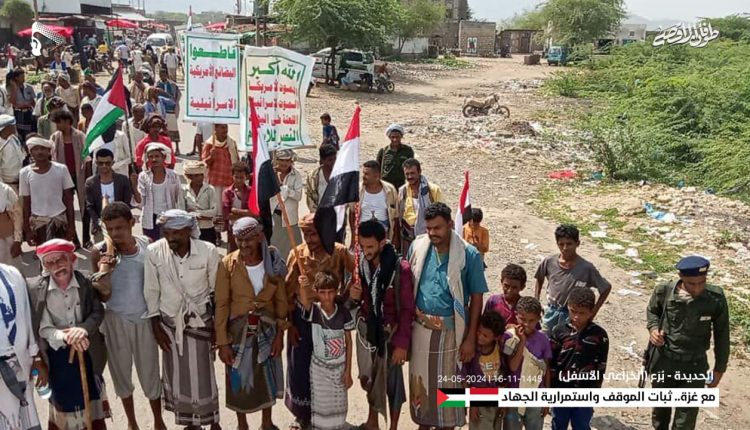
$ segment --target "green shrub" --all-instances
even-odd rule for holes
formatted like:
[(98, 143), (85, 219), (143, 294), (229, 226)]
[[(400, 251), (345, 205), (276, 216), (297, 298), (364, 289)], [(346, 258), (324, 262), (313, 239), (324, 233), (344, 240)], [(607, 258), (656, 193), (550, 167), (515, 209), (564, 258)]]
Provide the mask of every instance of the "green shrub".
[(594, 152), (596, 159), (612, 177), (622, 179), (644, 179), (667, 182), (683, 180), (690, 184), (739, 193), (741, 197), (750, 197), (750, 65), (750, 44), (717, 39), (701, 49), (684, 46), (653, 47), (647, 44), (633, 44), (623, 47), (613, 47), (611, 57), (585, 63), (586, 67), (558, 74), (544, 85), (549, 93), (567, 97), (583, 97), (592, 99), (595, 105), (578, 122), (585, 144)]

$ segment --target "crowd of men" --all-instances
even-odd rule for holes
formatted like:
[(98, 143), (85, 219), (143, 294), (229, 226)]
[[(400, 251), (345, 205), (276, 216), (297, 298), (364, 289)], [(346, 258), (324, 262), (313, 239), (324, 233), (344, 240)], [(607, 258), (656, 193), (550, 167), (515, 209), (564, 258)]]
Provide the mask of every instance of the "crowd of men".
[[(425, 176), (412, 148), (402, 142), (406, 130), (394, 123), (385, 132), (390, 142), (363, 166), (359, 206), (351, 206), (350, 228), (359, 247), (337, 244), (329, 254), (322, 244), (314, 214), (331, 177), (337, 154), (338, 135), (327, 114), (321, 117), (326, 142), (319, 147), (320, 165), (306, 177), (294, 167), (294, 151), (275, 151), (274, 160), (289, 223), (275, 204), (273, 232), (268, 232), (248, 207), (253, 159), (241, 157), (226, 125), (198, 125), (193, 153), (201, 159), (184, 161), (184, 181), (174, 170), (177, 152), (170, 114), (175, 123), (180, 90), (165, 70), (158, 85), (145, 87), (136, 72), (129, 92), (135, 100), (134, 117), (104, 135), (102, 145), (87, 160), (80, 155), (90, 114), (81, 109), (83, 128), (76, 127), (76, 104), (63, 76), (45, 92), (41, 116), (33, 112), (35, 96), (25, 85), (23, 70), (14, 71), (10, 96), (13, 115), (0, 114), (0, 311), (0, 429), (41, 429), (32, 394), (49, 391), (49, 429), (83, 429), (89, 415), (95, 429), (106, 428), (110, 410), (103, 374), (107, 368), (132, 430), (138, 428), (132, 379), (133, 366), (152, 411), (154, 428), (166, 429), (161, 408), (173, 413), (177, 426), (219, 429), (220, 403), (213, 363), (216, 351), (225, 368), (226, 408), (236, 412), (240, 429), (250, 428), (246, 416), (261, 411), (261, 429), (275, 429), (271, 410), (281, 398), (296, 419), (289, 428), (346, 429), (347, 393), (356, 378), (367, 395), (369, 415), (362, 428), (377, 430), (379, 414), (387, 417), (391, 430), (408, 426), (399, 420), (402, 406), (408, 402), (411, 420), (421, 428), (542, 429), (546, 408), (437, 408), (437, 389), (471, 386), (514, 388), (601, 388), (610, 344), (605, 329), (593, 321), (604, 305), (612, 287), (593, 265), (576, 252), (581, 240), (576, 226), (562, 225), (553, 233), (560, 251), (541, 262), (534, 276), (536, 283), (533, 295), (522, 295), (528, 278), (523, 268), (511, 263), (502, 270), (501, 293), (486, 298), (485, 254), (490, 252), (490, 237), (478, 208), (463, 229), (457, 229), (440, 187)], [(709, 261), (691, 256), (678, 263), (679, 280), (655, 289), (647, 310), (650, 341), (656, 347), (649, 368), (668, 376), (654, 387), (717, 387), (727, 365), (729, 350), (728, 306), (720, 288), (705, 284)], [(552, 408), (552, 428), (588, 429), (594, 408)], [(24, 240), (33, 249), (42, 267), (41, 276), (25, 280), (17, 269)], [(697, 374), (709, 371), (706, 355), (713, 334), (715, 357), (712, 381), (673, 379), (675, 372)], [(671, 429), (694, 429), (697, 408), (677, 408)], [(655, 429), (670, 429), (671, 409), (655, 408), (652, 419)], [(83, 247), (91, 252), (91, 273), (76, 267), (76, 249)], [(97, 104), (97, 88), (88, 80), (80, 106)], [(77, 237), (74, 194), (78, 200), (83, 238)], [(580, 381), (567, 375), (595, 371), (597, 380)], [(46, 114), (53, 131), (49, 137), (40, 132), (40, 122)], [(311, 213), (301, 215), (298, 203), (305, 197)], [(218, 253), (226, 231), (227, 256)], [(538, 301), (546, 283), (547, 308)]]

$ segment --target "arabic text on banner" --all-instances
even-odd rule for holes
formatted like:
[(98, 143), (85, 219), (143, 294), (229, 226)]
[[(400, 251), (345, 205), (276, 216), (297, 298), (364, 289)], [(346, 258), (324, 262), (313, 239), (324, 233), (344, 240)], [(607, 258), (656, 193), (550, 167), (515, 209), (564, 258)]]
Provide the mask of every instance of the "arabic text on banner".
[(238, 35), (230, 34), (216, 34), (193, 32), (186, 32), (185, 36), (186, 46), (185, 58), (186, 94), (186, 112), (184, 120), (189, 121), (220, 123), (240, 123), (240, 93), (241, 53), (238, 44)]
[(243, 78), (246, 91), (243, 106), (244, 119), (241, 123), (241, 132), (244, 139), (244, 150), (250, 150), (252, 140), (251, 129), (249, 125), (249, 112), (248, 101), (252, 98), (261, 123), (261, 130), (270, 150), (296, 148), (313, 145), (306, 127), (305, 106), (306, 94), (312, 75), (314, 60), (310, 57), (279, 47), (246, 47)]

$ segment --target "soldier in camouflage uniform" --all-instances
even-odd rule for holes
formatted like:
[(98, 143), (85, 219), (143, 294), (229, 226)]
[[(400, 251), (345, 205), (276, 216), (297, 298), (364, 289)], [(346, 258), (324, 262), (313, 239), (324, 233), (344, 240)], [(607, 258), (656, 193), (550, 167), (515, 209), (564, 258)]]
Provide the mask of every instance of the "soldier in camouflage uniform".
[[(647, 310), (647, 326), (650, 333), (650, 342), (655, 345), (650, 363), (650, 374), (664, 373), (664, 379), (653, 383), (653, 388), (678, 388), (683, 389), (708, 387), (715, 388), (719, 383), (726, 369), (729, 356), (729, 316), (727, 302), (722, 289), (706, 283), (709, 261), (701, 257), (691, 256), (682, 259), (675, 268), (679, 271), (679, 281), (657, 286), (652, 295)], [(676, 408), (671, 430), (691, 430), (695, 428), (698, 408)], [(655, 430), (669, 430), (672, 413), (672, 408), (654, 408), (652, 414), (652, 424)], [(706, 374), (709, 368), (706, 352), (710, 346), (713, 331), (715, 361), (712, 379), (676, 378), (677, 374), (685, 375)], [(662, 320), (662, 312), (667, 313)]]

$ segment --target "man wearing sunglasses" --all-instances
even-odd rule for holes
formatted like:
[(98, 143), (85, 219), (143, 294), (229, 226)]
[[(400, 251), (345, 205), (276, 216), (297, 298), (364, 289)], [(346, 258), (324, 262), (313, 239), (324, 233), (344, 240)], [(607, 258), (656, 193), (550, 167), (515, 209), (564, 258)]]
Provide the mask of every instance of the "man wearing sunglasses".
[(100, 222), (104, 199), (107, 199), (108, 204), (117, 201), (122, 202), (130, 206), (132, 194), (131, 183), (127, 176), (114, 172), (113, 168), (114, 162), (114, 155), (110, 149), (102, 148), (97, 151), (95, 156), (96, 174), (88, 179), (85, 184), (86, 210), (91, 220), (91, 232), (96, 242), (103, 240)]

